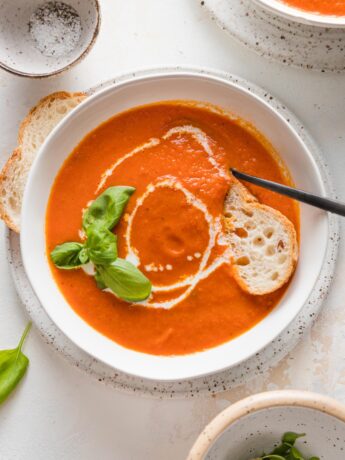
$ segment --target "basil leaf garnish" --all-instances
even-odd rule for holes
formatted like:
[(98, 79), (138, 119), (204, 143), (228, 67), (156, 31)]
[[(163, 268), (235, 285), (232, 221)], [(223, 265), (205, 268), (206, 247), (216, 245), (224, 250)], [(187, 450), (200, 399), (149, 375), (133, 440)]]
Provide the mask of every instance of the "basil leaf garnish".
[(118, 257), (111, 265), (97, 267), (98, 272), (104, 284), (116, 294), (120, 298), (126, 301), (132, 302), (141, 301), (147, 298), (151, 292), (151, 283), (143, 274), (139, 269), (129, 262)]
[(91, 225), (87, 230), (87, 238), (86, 247), (88, 254), (90, 260), (95, 264), (105, 265), (110, 264), (116, 260), (117, 256), (117, 238), (110, 230), (100, 227), (97, 225)]
[(97, 268), (96, 269), (94, 277), (98, 288), (102, 290), (106, 289), (107, 287), (107, 286), (104, 282)]
[(135, 188), (127, 186), (113, 186), (105, 190), (102, 194), (97, 197), (85, 212), (83, 218), (83, 229), (86, 231), (89, 227), (95, 223), (100, 226), (110, 230), (118, 223), (131, 195), (135, 192)]
[(141, 301), (147, 298), (151, 292), (151, 283), (136, 267), (126, 260), (118, 258), (117, 245), (117, 237), (111, 230), (118, 223), (130, 197), (134, 192), (136, 188), (124, 186), (114, 186), (107, 189), (99, 196), (95, 200), (84, 213), (82, 224), (87, 238), (85, 244), (74, 242), (67, 242), (57, 246), (51, 253), (51, 259), (58, 268), (65, 269), (79, 268), (90, 261), (94, 264), (95, 272), (95, 280), (99, 289), (103, 290), (109, 288), (121, 299), (131, 302)]
[(67, 242), (60, 245), (56, 246), (50, 255), (52, 260), (57, 267), (61, 269), (74, 269), (79, 267), (88, 261), (88, 257), (85, 253), (83, 244), (75, 242)]
[(89, 258), (88, 251), (86, 247), (83, 247), (79, 253), (79, 259), (81, 263), (81, 264), (85, 264), (89, 262)]
[(17, 348), (13, 349), (5, 350), (0, 351), (0, 404), (7, 398), (16, 387), (21, 380), (25, 373), (29, 364), (29, 360), (21, 351), (24, 341), (31, 327), (31, 322), (26, 327), (23, 333)]

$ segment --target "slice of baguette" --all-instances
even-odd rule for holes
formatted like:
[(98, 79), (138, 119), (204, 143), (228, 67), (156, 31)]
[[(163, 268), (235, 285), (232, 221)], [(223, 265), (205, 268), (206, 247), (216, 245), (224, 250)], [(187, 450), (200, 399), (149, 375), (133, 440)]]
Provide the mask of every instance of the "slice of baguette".
[(259, 203), (257, 199), (250, 193), (248, 189), (235, 178), (231, 177), (232, 184), (225, 200), (224, 211), (225, 218), (226, 236), (232, 249), (232, 266), (233, 276), (243, 290), (254, 295), (263, 295), (275, 291), (284, 285), (290, 278), (296, 266), (298, 258), (298, 246), (296, 232), (293, 224), (280, 212), (268, 206)]
[(56, 92), (42, 99), (28, 114), (23, 121), (20, 126), (18, 137), (18, 145), (8, 160), (0, 174), (0, 216), (11, 229), (17, 232), (20, 232), (20, 217), (23, 193), (29, 171), (33, 161), (40, 147), (47, 136), (63, 117), (81, 102), (87, 96), (83, 93), (78, 93)]

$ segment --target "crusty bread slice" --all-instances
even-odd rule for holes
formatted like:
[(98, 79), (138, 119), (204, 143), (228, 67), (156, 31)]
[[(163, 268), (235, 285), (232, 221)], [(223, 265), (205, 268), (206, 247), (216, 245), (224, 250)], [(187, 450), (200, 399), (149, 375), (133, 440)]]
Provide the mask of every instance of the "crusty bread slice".
[(298, 246), (295, 228), (291, 221), (278, 211), (268, 206), (259, 203), (249, 190), (236, 179), (231, 177), (231, 185), (225, 201), (224, 209), (226, 232), (227, 238), (232, 249), (232, 265), (233, 275), (241, 288), (248, 293), (256, 295), (262, 295), (270, 293), (280, 288), (289, 280), (296, 266), (298, 258)]
[(44, 98), (30, 111), (21, 124), (18, 136), (18, 145), (8, 160), (0, 174), (0, 216), (10, 228), (17, 232), (20, 232), (20, 216), (23, 193), (29, 171), (33, 161), (40, 147), (45, 139), (52, 130), (64, 116), (81, 102), (87, 96), (83, 93), (78, 93), (56, 92)]

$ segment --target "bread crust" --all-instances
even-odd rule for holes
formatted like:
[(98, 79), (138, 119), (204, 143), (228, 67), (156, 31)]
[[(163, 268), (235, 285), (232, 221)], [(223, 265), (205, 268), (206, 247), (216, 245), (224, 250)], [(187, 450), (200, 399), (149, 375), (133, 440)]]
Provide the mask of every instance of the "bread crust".
[[(279, 211), (266, 205), (260, 203), (255, 196), (251, 194), (247, 188), (239, 181), (235, 177), (231, 176), (230, 192), (232, 187), (235, 187), (241, 199), (242, 204), (244, 208), (255, 209), (268, 213), (278, 221), (279, 221), (283, 228), (291, 245), (289, 256), (289, 264), (284, 274), (284, 277), (276, 282), (274, 287), (269, 289), (253, 289), (243, 278), (240, 272), (240, 268), (236, 263), (236, 256), (234, 252), (232, 253), (231, 262), (232, 275), (242, 290), (253, 295), (263, 295), (271, 293), (277, 290), (287, 283), (291, 277), (297, 265), (299, 251), (295, 227), (291, 221)], [(224, 222), (226, 234), (231, 236), (235, 231), (234, 218), (226, 215), (231, 213), (227, 209), (228, 206), (226, 198), (225, 202), (224, 213)]]
[(17, 147), (13, 152), (5, 164), (0, 174), (0, 217), (5, 223), (9, 228), (18, 233), (20, 231), (18, 227), (9, 215), (2, 199), (1, 200), (1, 196), (8, 180), (12, 177), (12, 170), (14, 165), (21, 160), (22, 156), (21, 148)]
[(31, 109), (21, 123), (18, 132), (17, 146), (13, 151), (11, 155), (8, 159), (0, 173), (0, 217), (6, 224), (9, 228), (18, 233), (20, 232), (19, 226), (10, 215), (6, 202), (3, 198), (8, 184), (16, 180), (15, 173), (16, 165), (19, 165), (22, 160), (24, 155), (23, 148), (23, 142), (26, 130), (30, 125), (36, 113), (55, 101), (60, 100), (74, 99), (79, 97), (83, 99), (87, 97), (85, 93), (81, 92), (76, 92), (72, 93), (64, 91), (59, 91), (44, 97)]

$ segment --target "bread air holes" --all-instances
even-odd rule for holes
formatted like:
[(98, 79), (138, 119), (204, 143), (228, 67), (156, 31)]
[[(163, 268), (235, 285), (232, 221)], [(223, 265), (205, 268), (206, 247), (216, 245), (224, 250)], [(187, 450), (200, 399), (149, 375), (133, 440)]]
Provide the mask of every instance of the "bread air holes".
[(250, 264), (250, 259), (246, 256), (242, 256), (238, 258), (235, 263), (236, 263), (236, 265), (242, 266), (246, 266)]
[(255, 246), (260, 247), (264, 245), (264, 238), (260, 235), (256, 236), (253, 240), (254, 247)]
[(287, 255), (283, 254), (281, 254), (278, 259), (278, 264), (283, 265), (285, 263), (287, 259)]
[(264, 236), (268, 239), (269, 239), (273, 236), (274, 232), (274, 229), (271, 227), (267, 228), (265, 228), (264, 232)]
[(254, 222), (250, 221), (246, 221), (244, 225), (245, 229), (249, 231), (257, 229), (256, 228), (256, 224)]
[(236, 228), (235, 229), (235, 233), (238, 237), (242, 238), (246, 238), (248, 237), (248, 233), (244, 228), (240, 227)]
[(274, 246), (273, 245), (269, 245), (266, 250), (266, 254), (267, 256), (271, 256), (275, 255), (276, 251)]
[(253, 212), (250, 210), (246, 208), (241, 208), (241, 210), (245, 215), (249, 217), (253, 217)]
[(279, 253), (280, 253), (285, 249), (285, 245), (283, 241), (281, 240), (280, 239), (277, 245), (278, 254)]
[(278, 272), (274, 272), (271, 276), (271, 280), (273, 281), (277, 280), (279, 275)]

